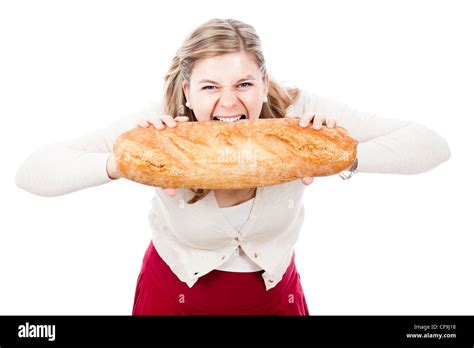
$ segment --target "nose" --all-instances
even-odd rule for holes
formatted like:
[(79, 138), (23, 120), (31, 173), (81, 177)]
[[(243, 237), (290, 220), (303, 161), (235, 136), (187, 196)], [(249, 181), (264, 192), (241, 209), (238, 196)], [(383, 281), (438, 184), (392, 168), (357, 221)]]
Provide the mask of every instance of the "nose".
[(219, 102), (220, 106), (226, 109), (231, 109), (235, 107), (239, 102), (239, 99), (236, 92), (234, 90), (230, 89), (224, 88), (221, 93), (219, 100)]

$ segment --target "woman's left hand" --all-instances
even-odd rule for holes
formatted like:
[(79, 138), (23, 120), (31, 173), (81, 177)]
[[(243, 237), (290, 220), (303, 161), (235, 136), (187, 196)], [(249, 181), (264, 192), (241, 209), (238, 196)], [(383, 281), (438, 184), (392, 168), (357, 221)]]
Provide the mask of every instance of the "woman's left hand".
[[(312, 127), (314, 130), (318, 130), (322, 129), (322, 126), (325, 125), (329, 128), (334, 128), (336, 125), (336, 120), (334, 119), (327, 118), (321, 114), (317, 114), (313, 112), (307, 112), (301, 116), (292, 114), (287, 114), (286, 117), (295, 118), (300, 118), (299, 125), (303, 128), (307, 127), (312, 122)], [(303, 177), (302, 181), (306, 186), (312, 183), (314, 178), (312, 177)]]

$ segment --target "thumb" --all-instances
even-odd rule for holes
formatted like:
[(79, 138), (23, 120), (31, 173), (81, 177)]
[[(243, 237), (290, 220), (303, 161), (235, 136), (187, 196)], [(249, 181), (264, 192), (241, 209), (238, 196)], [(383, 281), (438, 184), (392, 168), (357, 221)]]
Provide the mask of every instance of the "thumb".
[(189, 117), (187, 116), (178, 116), (174, 118), (176, 121), (180, 122), (184, 122), (189, 121)]
[(165, 191), (168, 195), (168, 196), (173, 197), (176, 195), (176, 189), (172, 188), (166, 188), (164, 189)]

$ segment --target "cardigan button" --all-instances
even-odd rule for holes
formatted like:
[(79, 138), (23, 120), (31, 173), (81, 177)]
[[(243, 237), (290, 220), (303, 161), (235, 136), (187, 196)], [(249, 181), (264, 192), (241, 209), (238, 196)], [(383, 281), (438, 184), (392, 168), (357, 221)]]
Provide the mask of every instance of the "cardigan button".
[(273, 280), (271, 279), (268, 280), (269, 283), (273, 283)]
[(225, 256), (222, 256), (221, 260), (224, 260), (225, 258)]
[(194, 275), (196, 275), (200, 272), (195, 272)]
[(257, 257), (257, 253), (255, 251), (254, 256), (256, 259)]

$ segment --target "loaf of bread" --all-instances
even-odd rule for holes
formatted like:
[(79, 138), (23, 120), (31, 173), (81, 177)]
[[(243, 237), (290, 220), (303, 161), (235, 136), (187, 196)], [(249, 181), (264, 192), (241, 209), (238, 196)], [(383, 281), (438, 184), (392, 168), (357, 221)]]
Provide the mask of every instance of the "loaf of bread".
[(164, 188), (225, 189), (247, 188), (279, 184), (308, 176), (329, 176), (350, 168), (356, 158), (357, 141), (348, 135), (347, 130), (338, 126), (331, 128), (324, 127), (319, 130), (314, 130), (311, 125), (305, 128), (298, 125), (299, 119), (293, 118), (243, 120), (232, 122), (209, 121), (203, 122), (178, 122), (176, 127), (158, 130), (151, 125), (146, 128), (136, 128), (122, 134), (114, 144), (114, 153), (117, 169), (125, 178), (144, 184)]

